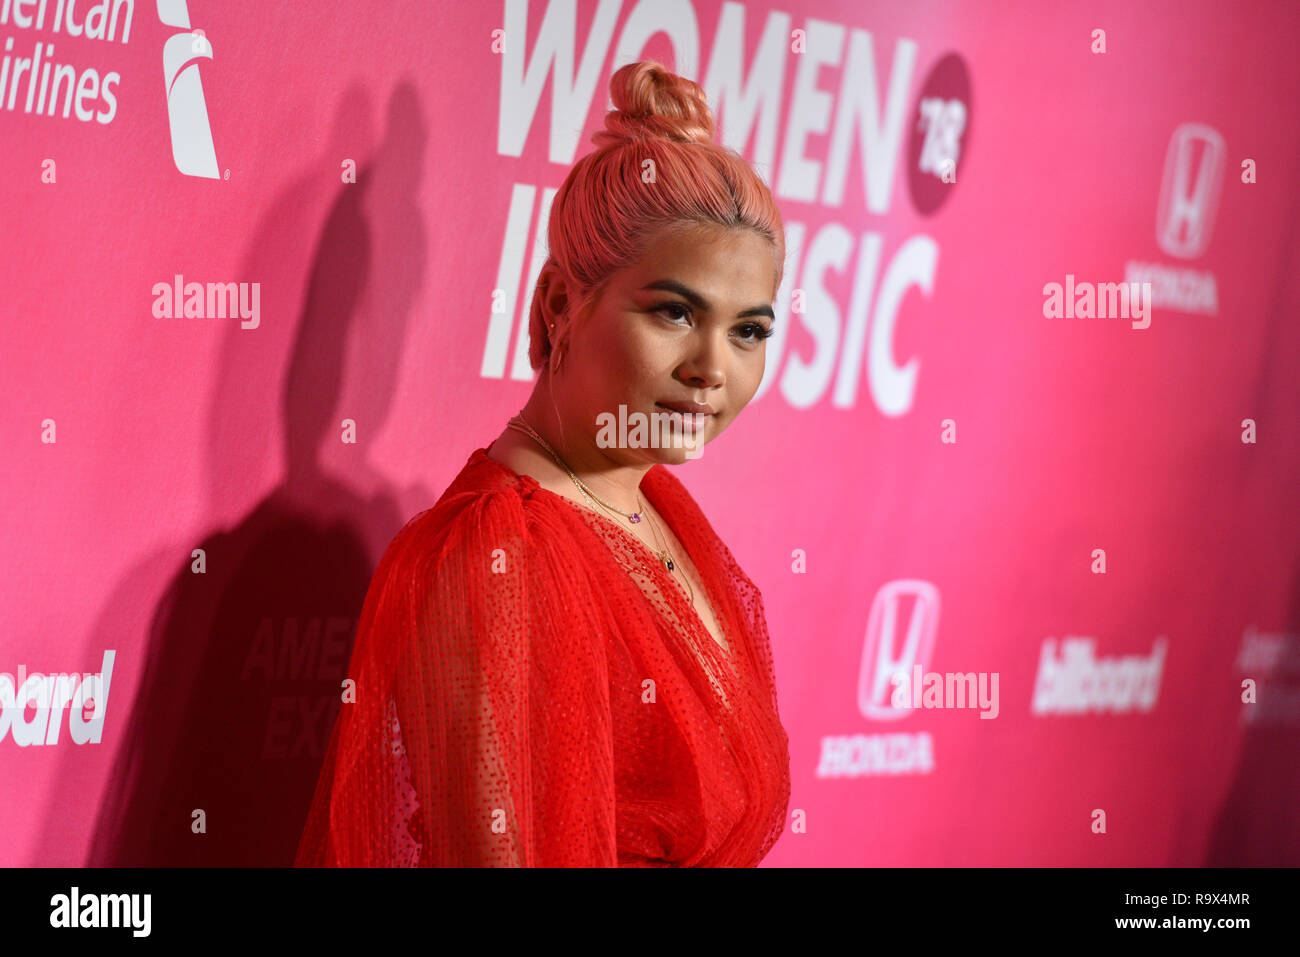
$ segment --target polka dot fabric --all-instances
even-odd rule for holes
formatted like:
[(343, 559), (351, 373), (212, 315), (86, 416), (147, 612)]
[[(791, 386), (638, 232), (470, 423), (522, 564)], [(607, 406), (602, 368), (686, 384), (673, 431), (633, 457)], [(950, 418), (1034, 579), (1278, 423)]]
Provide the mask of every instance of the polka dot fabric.
[(783, 830), (789, 799), (789, 743), (779, 718), (762, 598), (681, 484), (663, 465), (648, 470), (641, 491), (676, 534), (706, 591), (728, 647), (713, 638), (670, 573), (640, 540), (611, 520), (517, 474), (477, 449), (435, 506), (411, 519), (389, 545), (368, 590), (349, 671), (356, 693), (336, 721), (297, 856), (298, 866), (756, 866)]

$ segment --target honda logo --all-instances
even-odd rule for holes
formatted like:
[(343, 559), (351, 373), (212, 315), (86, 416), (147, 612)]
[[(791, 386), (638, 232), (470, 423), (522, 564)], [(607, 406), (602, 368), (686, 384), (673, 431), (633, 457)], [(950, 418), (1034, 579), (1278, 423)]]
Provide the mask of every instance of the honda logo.
[(1182, 258), (1193, 258), (1202, 254), (1208, 245), (1221, 189), (1225, 160), (1225, 146), (1222, 138), (1216, 130), (1204, 124), (1188, 123), (1175, 128), (1168, 147), (1157, 215), (1156, 233), (1159, 246), (1170, 255)]
[[(929, 664), (939, 617), (939, 592), (933, 584), (919, 580), (897, 580), (884, 584), (877, 593), (870, 610), (862, 654), (858, 687), (858, 707), (864, 718), (880, 720), (895, 720), (910, 714), (912, 709), (894, 707), (891, 703), (895, 675), (901, 675), (903, 680), (910, 681), (913, 667), (918, 664), (924, 670)], [(900, 607), (902, 599), (909, 595), (914, 597), (905, 633), (899, 641)]]

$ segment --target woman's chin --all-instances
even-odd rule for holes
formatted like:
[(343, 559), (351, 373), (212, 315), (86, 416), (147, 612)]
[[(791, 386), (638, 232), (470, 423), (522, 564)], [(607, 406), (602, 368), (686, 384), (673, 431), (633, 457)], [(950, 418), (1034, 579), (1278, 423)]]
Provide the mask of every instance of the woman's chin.
[(663, 463), (676, 465), (691, 461), (703, 456), (706, 439), (702, 437), (683, 438), (679, 443), (674, 443), (651, 450), (656, 460)]

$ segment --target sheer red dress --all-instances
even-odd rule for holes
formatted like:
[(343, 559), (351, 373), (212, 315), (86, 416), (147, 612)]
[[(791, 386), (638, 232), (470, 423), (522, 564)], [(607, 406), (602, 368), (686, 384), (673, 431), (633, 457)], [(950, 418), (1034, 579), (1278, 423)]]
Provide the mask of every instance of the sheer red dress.
[(336, 720), (297, 855), (297, 866), (757, 866), (783, 831), (790, 788), (788, 739), (779, 717), (762, 598), (679, 481), (661, 464), (644, 475), (641, 492), (667, 521), (699, 573), (729, 650), (714, 640), (671, 573), (641, 541), (613, 521), (519, 475), (478, 448), (436, 504), (409, 521), (388, 546), (367, 593), (348, 674), (356, 685)]

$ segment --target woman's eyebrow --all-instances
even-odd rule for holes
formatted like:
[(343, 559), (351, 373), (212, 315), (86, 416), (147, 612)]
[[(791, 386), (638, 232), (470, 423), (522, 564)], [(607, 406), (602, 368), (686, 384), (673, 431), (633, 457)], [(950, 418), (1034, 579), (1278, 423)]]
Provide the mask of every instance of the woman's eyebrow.
[[(702, 311), (710, 311), (711, 307), (705, 298), (695, 291), (675, 280), (669, 279), (661, 279), (643, 286), (641, 290), (655, 290), (672, 292), (682, 296), (698, 309)], [(774, 320), (774, 313), (770, 305), (764, 304), (744, 310), (736, 315), (739, 318), (763, 315)]]

